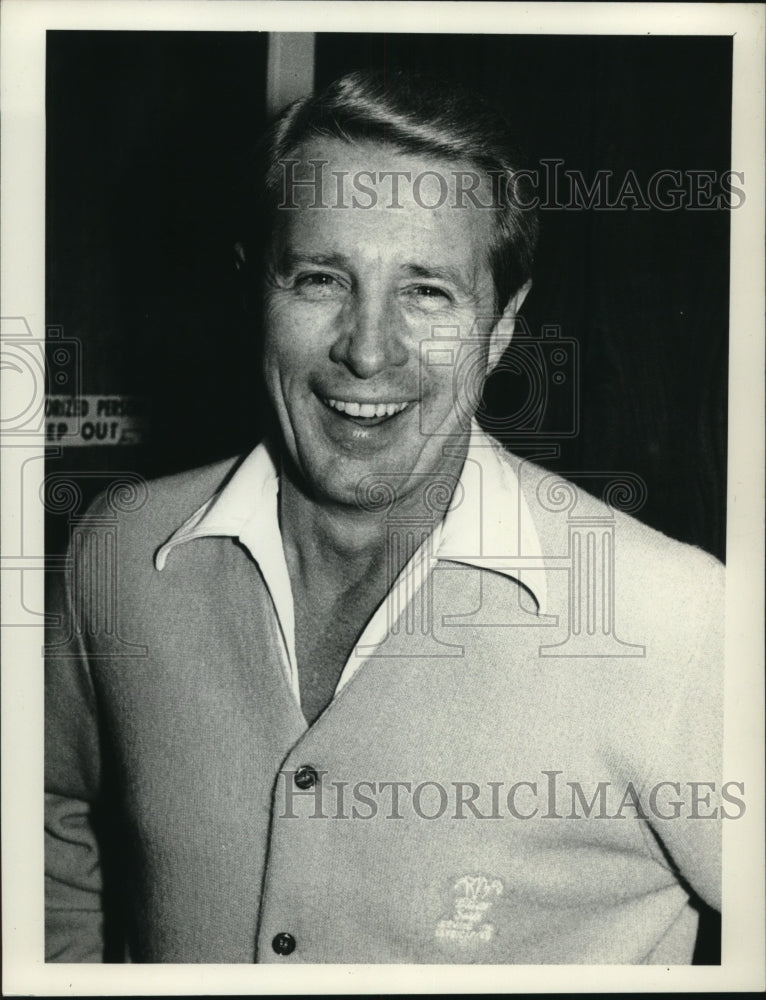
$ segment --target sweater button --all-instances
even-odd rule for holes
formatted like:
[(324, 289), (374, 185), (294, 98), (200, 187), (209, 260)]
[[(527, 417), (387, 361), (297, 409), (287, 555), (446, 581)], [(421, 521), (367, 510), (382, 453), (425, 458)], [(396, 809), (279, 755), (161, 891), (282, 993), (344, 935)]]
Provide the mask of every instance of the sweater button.
[(318, 775), (315, 769), (309, 765), (303, 765), (295, 772), (294, 779), (295, 784), (301, 789), (307, 789), (312, 787), (318, 782)]
[(295, 938), (289, 933), (283, 932), (276, 935), (272, 941), (272, 947), (275, 952), (280, 955), (285, 956), (289, 955), (295, 950), (296, 944)]

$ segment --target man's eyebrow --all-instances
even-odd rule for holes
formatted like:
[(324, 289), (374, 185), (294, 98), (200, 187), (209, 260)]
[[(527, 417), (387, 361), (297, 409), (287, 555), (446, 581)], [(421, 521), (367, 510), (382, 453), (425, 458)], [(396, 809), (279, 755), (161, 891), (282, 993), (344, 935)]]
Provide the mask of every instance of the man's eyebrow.
[(286, 250), (279, 254), (276, 261), (278, 270), (283, 273), (291, 271), (300, 266), (332, 267), (338, 269), (349, 269), (349, 258), (343, 254), (335, 252), (330, 253), (322, 252), (298, 252), (291, 250)]

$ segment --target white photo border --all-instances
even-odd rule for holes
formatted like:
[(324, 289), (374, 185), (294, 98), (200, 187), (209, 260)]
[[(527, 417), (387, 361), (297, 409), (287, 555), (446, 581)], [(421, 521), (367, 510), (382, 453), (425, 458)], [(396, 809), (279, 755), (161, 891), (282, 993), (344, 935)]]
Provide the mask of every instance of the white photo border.
[[(721, 967), (535, 966), (507, 966), (345, 966), (277, 967), (269, 965), (64, 965), (43, 963), (42, 716), (41, 626), (2, 629), (3, 992), (7, 995), (113, 995), (343, 993), (555, 992), (760, 990), (764, 988), (764, 768), (763, 587), (764, 375), (764, 4), (581, 3), (323, 2), (237, 0), (79, 0), (5, 0), (0, 11), (2, 150), (0, 185), (2, 232), (2, 318), (25, 319), (32, 342), (44, 343), (45, 141), (46, 30), (285, 31), (368, 32), (715, 35), (733, 35), (732, 167), (746, 174), (747, 202), (731, 215), (731, 264), (727, 532), (727, 638), (725, 776), (746, 783), (747, 814), (738, 822), (725, 825), (722, 961)], [(18, 598), (15, 568), (37, 566), (43, 553), (42, 481), (44, 445), (42, 432), (22, 441), (6, 434), (2, 441), (3, 612)], [(42, 609), (42, 572), (24, 573), (24, 606)], [(5, 412), (13, 412), (15, 387), (4, 370)], [(24, 461), (24, 495), (18, 473)]]

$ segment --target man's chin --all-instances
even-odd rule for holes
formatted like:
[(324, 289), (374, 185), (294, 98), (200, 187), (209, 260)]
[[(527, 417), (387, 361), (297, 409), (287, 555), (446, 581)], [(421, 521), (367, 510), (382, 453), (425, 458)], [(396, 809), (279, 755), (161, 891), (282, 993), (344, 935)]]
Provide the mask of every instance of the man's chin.
[(305, 492), (316, 504), (341, 508), (350, 512), (383, 514), (400, 504), (420, 506), (414, 495), (428, 493), (438, 483), (442, 491), (447, 485), (451, 494), (462, 464), (459, 455), (467, 444), (468, 435), (464, 431), (451, 437), (442, 434), (403, 440), (404, 435), (389, 438), (384, 445), (379, 438), (369, 446), (358, 440), (350, 448), (321, 434), (302, 442), (300, 468)]
[(352, 463), (361, 467), (356, 470), (344, 469), (341, 475), (312, 476), (307, 480), (308, 491), (315, 502), (323, 506), (334, 507), (352, 514), (375, 513), (384, 513), (396, 500), (395, 486), (391, 472), (360, 463)]
[(432, 520), (435, 513), (446, 511), (445, 498), (447, 503), (457, 485), (460, 467), (423, 468), (416, 462), (405, 463), (401, 458), (398, 462), (377, 466), (372, 463), (353, 463), (357, 468), (353, 470), (346, 466), (340, 474), (315, 476), (308, 480), (311, 499), (318, 505), (361, 516), (370, 515), (385, 516), (398, 508), (403, 513), (406, 508), (413, 517), (418, 512)]

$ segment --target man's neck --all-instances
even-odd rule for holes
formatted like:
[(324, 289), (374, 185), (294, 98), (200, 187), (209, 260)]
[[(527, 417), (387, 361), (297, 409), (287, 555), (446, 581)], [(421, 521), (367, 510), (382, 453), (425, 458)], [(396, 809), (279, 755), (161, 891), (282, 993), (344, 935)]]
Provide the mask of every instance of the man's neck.
[(310, 497), (284, 472), (280, 481), (279, 516), (284, 549), (291, 577), (296, 574), (305, 581), (319, 571), (329, 584), (334, 579), (350, 582), (355, 573), (375, 575), (385, 564), (386, 514), (343, 509), (340, 505), (320, 504)]

